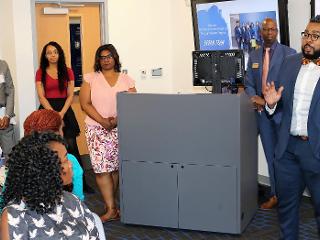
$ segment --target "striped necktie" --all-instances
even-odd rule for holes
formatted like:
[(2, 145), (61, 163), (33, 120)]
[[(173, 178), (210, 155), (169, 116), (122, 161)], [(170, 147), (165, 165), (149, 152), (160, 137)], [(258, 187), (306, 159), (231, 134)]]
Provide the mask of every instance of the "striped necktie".
[(262, 92), (264, 92), (265, 86), (266, 88), (268, 73), (269, 69), (270, 57), (270, 48), (266, 48), (265, 51), (263, 63), (262, 76)]

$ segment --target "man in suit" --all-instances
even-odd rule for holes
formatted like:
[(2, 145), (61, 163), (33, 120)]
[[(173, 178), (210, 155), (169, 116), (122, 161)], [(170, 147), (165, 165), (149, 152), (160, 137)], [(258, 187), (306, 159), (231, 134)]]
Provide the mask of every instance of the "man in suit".
[(242, 33), (239, 21), (236, 21), (236, 25), (234, 29), (235, 38), (236, 40), (238, 49), (241, 49), (242, 45), (241, 47), (242, 41)]
[(320, 228), (320, 80), (320, 14), (309, 21), (305, 30), (301, 33), (302, 39), (302, 53), (295, 54), (287, 57), (284, 62), (280, 70), (279, 78), (281, 87), (278, 88), (273, 82), (268, 84), (265, 90), (266, 110), (272, 115), (282, 110), (282, 116), (281, 123), (278, 134), (278, 143), (275, 150), (275, 165), (276, 185), (278, 201), (278, 212), (282, 239), (289, 240), (296, 240), (299, 236), (299, 210), (301, 198), (305, 187), (309, 189), (315, 209), (316, 220), (319, 232)]
[(262, 47), (251, 52), (249, 56), (247, 71), (245, 82), (245, 91), (250, 97), (253, 104), (256, 109), (257, 113), (258, 128), (260, 135), (268, 166), (269, 175), (271, 190), (269, 200), (261, 205), (261, 209), (272, 209), (277, 203), (275, 188), (275, 182), (273, 162), (274, 162), (274, 151), (276, 143), (276, 131), (280, 120), (281, 112), (278, 112), (274, 118), (270, 119), (264, 109), (265, 101), (263, 95), (263, 89), (266, 85), (267, 82), (274, 81), (277, 86), (276, 78), (279, 72), (280, 67), (285, 57), (296, 52), (295, 50), (279, 43), (277, 40), (278, 31), (276, 22), (270, 18), (266, 18), (262, 23), (261, 36), (263, 40), (263, 47)]
[(261, 45), (261, 31), (259, 22), (257, 21), (255, 25), (254, 26), (254, 35), (257, 42), (257, 45)]
[(250, 27), (248, 23), (244, 24), (243, 25), (243, 26), (241, 30), (242, 30), (242, 34), (243, 48), (244, 51), (249, 52), (250, 48), (250, 42), (251, 38)]
[(15, 116), (14, 113), (14, 87), (12, 79), (8, 65), (4, 60), (0, 60), (0, 146), (3, 152), (5, 159), (7, 158), (9, 153), (10, 153), (12, 148), (15, 144), (15, 140), (14, 129), (13, 125), (10, 123), (10, 119)]

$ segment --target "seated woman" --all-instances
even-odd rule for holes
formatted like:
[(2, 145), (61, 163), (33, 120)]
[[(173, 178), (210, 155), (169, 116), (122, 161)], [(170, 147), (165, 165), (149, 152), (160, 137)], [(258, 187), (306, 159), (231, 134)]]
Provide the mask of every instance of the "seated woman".
[(8, 169), (3, 198), (5, 207), (3, 211), (1, 225), (1, 240), (16, 239), (44, 239), (48, 238), (57, 239), (99, 239), (99, 235), (94, 223), (94, 219), (89, 209), (76, 197), (71, 193), (63, 191), (63, 185), (71, 184), (72, 178), (71, 162), (67, 159), (67, 151), (64, 141), (61, 136), (51, 132), (38, 133), (38, 131), (24, 137), (13, 149), (6, 164)]
[[(40, 132), (47, 131), (52, 131), (63, 136), (63, 130), (62, 132), (63, 125), (63, 121), (60, 116), (58, 112), (53, 110), (41, 109), (31, 113), (26, 119), (24, 123), (24, 134), (27, 135), (31, 134), (31, 132), (36, 131)], [(84, 200), (83, 185), (83, 170), (80, 165), (77, 159), (71, 154), (67, 154), (67, 158), (72, 162), (73, 179), (72, 180), (73, 188), (71, 188), (72, 193), (76, 195), (80, 200)]]

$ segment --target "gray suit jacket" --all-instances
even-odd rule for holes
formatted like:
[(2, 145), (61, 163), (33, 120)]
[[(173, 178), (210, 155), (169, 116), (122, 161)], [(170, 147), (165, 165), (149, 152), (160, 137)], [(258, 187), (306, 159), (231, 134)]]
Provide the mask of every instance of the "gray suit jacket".
[(8, 65), (4, 60), (0, 60), (0, 107), (6, 107), (6, 115), (10, 117), (10, 118), (14, 116), (14, 87), (12, 79)]

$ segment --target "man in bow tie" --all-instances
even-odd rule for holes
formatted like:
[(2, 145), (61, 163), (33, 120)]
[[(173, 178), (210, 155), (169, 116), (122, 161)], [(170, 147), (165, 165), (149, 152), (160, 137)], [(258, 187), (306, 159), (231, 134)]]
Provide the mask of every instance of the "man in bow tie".
[(274, 151), (276, 143), (276, 137), (277, 125), (279, 124), (281, 112), (277, 113), (275, 117), (270, 120), (264, 110), (265, 101), (263, 97), (263, 90), (265, 87), (267, 82), (276, 81), (276, 76), (278, 75), (280, 67), (285, 57), (296, 52), (295, 50), (279, 43), (277, 40), (278, 31), (276, 22), (270, 18), (266, 18), (262, 23), (261, 36), (263, 40), (263, 47), (253, 51), (250, 53), (247, 68), (247, 72), (245, 82), (245, 92), (249, 95), (254, 106), (257, 112), (257, 119), (260, 136), (268, 166), (271, 191), (267, 202), (263, 203), (259, 208), (266, 210), (273, 208), (277, 203), (275, 187), (274, 169), (273, 165), (274, 159)]
[(276, 186), (278, 201), (278, 212), (282, 239), (289, 240), (296, 240), (299, 236), (299, 210), (301, 198), (305, 187), (309, 189), (315, 209), (316, 220), (319, 233), (320, 227), (320, 80), (320, 66), (318, 66), (320, 55), (320, 14), (309, 21), (305, 30), (301, 33), (302, 41), (302, 53), (295, 54), (287, 57), (280, 69), (280, 73), (278, 79), (281, 80), (279, 89), (273, 82), (267, 84), (264, 94), (266, 104), (266, 109), (272, 116), (278, 111), (282, 111), (282, 116), (281, 123), (278, 134), (278, 143), (275, 150), (275, 168)]

